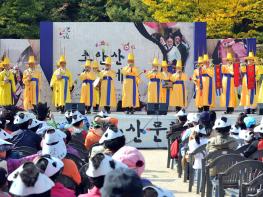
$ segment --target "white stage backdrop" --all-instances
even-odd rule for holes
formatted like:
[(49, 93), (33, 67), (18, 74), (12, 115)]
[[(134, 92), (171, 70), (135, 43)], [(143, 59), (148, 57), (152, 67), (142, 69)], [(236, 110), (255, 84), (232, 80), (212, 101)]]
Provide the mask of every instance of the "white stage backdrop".
[[(122, 77), (119, 70), (126, 65), (128, 53), (132, 51), (135, 55), (135, 62), (142, 72), (151, 68), (151, 63), (154, 56), (159, 57), (160, 62), (165, 56), (171, 63), (175, 63), (178, 58), (173, 52), (173, 50), (167, 50), (168, 45), (173, 48), (177, 48), (175, 44), (175, 37), (178, 36), (182, 38), (180, 54), (185, 63), (185, 70), (189, 77), (193, 74), (194, 50), (194, 23), (145, 23), (137, 24), (126, 22), (117, 22), (109, 23), (103, 22), (99, 23), (85, 22), (76, 23), (70, 22), (55, 22), (53, 25), (53, 65), (55, 65), (61, 54), (65, 53), (68, 67), (72, 72), (76, 83), (76, 87), (72, 96), (74, 102), (78, 102), (80, 97), (80, 88), (81, 84), (77, 77), (81, 72), (86, 59), (96, 59), (102, 63), (105, 59), (106, 56), (112, 56), (113, 64), (112, 68), (117, 72), (117, 78), (115, 82), (116, 87), (117, 99), (121, 101)], [(141, 76), (143, 80), (139, 87), (140, 95), (140, 99), (145, 102), (147, 94), (147, 81), (143, 73)], [(189, 90), (188, 93), (189, 99), (193, 96), (193, 85), (188, 83)], [(102, 64), (100, 68), (104, 68)]]

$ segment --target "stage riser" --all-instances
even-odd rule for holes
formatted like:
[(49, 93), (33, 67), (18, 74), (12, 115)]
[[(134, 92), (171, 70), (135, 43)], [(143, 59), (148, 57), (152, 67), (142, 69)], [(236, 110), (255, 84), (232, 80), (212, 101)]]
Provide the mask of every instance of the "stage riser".
[[(139, 148), (166, 148), (167, 146), (166, 132), (170, 129), (171, 122), (175, 122), (175, 114), (171, 113), (167, 115), (163, 115), (155, 116), (143, 114), (133, 115), (126, 115), (122, 113), (114, 113), (110, 116), (118, 118), (119, 122), (118, 127), (124, 132), (126, 139), (127, 145), (133, 146)], [(230, 120), (231, 124), (234, 124), (239, 114), (237, 113), (230, 115), (226, 115)], [(61, 122), (65, 121), (64, 115), (56, 113), (54, 115), (57, 122)], [(257, 120), (258, 124), (260, 121), (262, 116), (257, 115), (253, 115)], [(217, 115), (219, 117), (223, 115), (223, 112), (218, 112)], [(92, 121), (94, 115), (89, 115), (89, 117)]]

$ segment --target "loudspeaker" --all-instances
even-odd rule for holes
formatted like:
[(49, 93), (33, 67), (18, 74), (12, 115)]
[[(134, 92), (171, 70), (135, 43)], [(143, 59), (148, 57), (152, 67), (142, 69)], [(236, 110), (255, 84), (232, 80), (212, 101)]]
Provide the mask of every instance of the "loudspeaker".
[(85, 107), (84, 103), (66, 103), (65, 107), (65, 111), (70, 110), (76, 110), (80, 112), (81, 114), (85, 115)]
[(168, 105), (165, 103), (159, 103), (161, 104), (155, 103), (148, 103), (147, 106), (147, 115), (166, 115), (168, 110)]
[(258, 103), (258, 113), (259, 115), (263, 115), (263, 103)]

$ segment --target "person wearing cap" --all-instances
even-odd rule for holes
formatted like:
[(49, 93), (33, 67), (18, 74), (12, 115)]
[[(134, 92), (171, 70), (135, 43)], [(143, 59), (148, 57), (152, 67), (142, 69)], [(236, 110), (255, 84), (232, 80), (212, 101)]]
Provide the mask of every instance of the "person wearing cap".
[(214, 71), (213, 64), (210, 63), (211, 59), (210, 61), (208, 54), (204, 54), (203, 59), (204, 64), (202, 70), (202, 83), (203, 87), (202, 92), (203, 93), (202, 97), (204, 109), (204, 111), (210, 111), (208, 110), (215, 107), (216, 94), (215, 92), (214, 75)]
[(189, 137), (194, 131), (193, 129), (199, 124), (200, 114), (198, 113), (189, 113), (187, 116), (187, 120), (184, 125), (185, 126), (187, 127), (185, 131), (185, 132), (182, 133), (182, 141), (184, 141), (189, 138)]
[(10, 141), (14, 144), (15, 147), (27, 146), (33, 148), (37, 150), (41, 150), (41, 146), (40, 145), (41, 141), (41, 137), (32, 131), (28, 129), (29, 124), (31, 120), (31, 117), (27, 114), (23, 112), (19, 112), (15, 117), (14, 124), (16, 124), (18, 126), (19, 130), (15, 132), (12, 133), (13, 137)]
[(102, 124), (99, 122), (93, 121), (90, 126), (89, 131), (85, 139), (85, 143), (84, 144), (87, 149), (87, 150), (91, 149), (91, 148), (94, 144), (98, 143), (102, 136), (104, 132), (103, 132), (102, 128)]
[(179, 112), (182, 108), (186, 108), (187, 106), (187, 93), (186, 82), (188, 77), (187, 76), (185, 72), (183, 72), (182, 67), (183, 69), (182, 60), (177, 60), (176, 67), (176, 73), (174, 73), (171, 77), (171, 81), (173, 82), (172, 97), (171, 102), (171, 106), (175, 106), (176, 113), (177, 112)]
[(254, 59), (255, 61), (254, 53), (250, 51), (248, 57), (244, 58), (247, 60), (247, 64), (245, 64), (241, 65), (242, 81), (242, 86), (240, 102), (240, 106), (243, 106), (246, 113), (246, 114), (255, 113), (256, 111), (257, 99), (255, 89), (248, 89), (247, 83), (248, 84), (247, 70), (247, 66), (256, 64), (255, 63)]
[(53, 74), (51, 79), (50, 86), (53, 91), (53, 100), (54, 104), (58, 111), (64, 112), (64, 109), (65, 103), (70, 103), (71, 101), (71, 97), (70, 93), (74, 88), (71, 72), (66, 67), (66, 61), (65, 56), (62, 55), (59, 60), (60, 65), (58, 69), (55, 70)]
[(198, 58), (197, 64), (197, 68), (195, 69), (193, 74), (192, 79), (195, 85), (195, 104), (198, 109), (199, 112), (203, 111), (203, 106), (204, 108), (203, 101), (203, 91), (202, 68), (204, 64), (202, 55), (201, 57), (200, 55)]
[(96, 78), (96, 74), (91, 70), (91, 62), (90, 60), (86, 60), (85, 65), (84, 64), (85, 68), (84, 71), (81, 73), (79, 77), (82, 82), (81, 90), (80, 103), (84, 103), (86, 108), (87, 113), (90, 114), (91, 112), (91, 107), (93, 106), (94, 94), (94, 90), (93, 83)]
[(105, 176), (105, 180), (102, 188), (101, 189), (101, 197), (110, 197), (114, 196), (131, 197), (143, 197), (143, 187), (140, 178), (133, 170), (126, 168), (120, 168), (114, 170), (110, 172)]
[(243, 112), (241, 112), (241, 114), (240, 112), (236, 121), (236, 125), (242, 130), (245, 130), (246, 128), (246, 124), (244, 122), (244, 118), (247, 117), (247, 114)]
[(128, 65), (122, 68), (121, 71), (121, 72), (124, 76), (122, 91), (122, 108), (125, 108), (127, 112), (125, 113), (130, 114), (134, 114), (135, 108), (139, 107), (140, 104), (139, 99), (139, 92), (138, 85), (140, 81), (139, 72), (138, 68), (134, 65), (134, 55), (133, 53), (129, 53), (128, 56)]
[[(123, 163), (129, 167), (127, 168), (129, 168), (135, 171), (139, 177), (141, 177), (145, 169), (145, 161), (144, 157), (140, 151), (137, 148), (129, 146), (124, 146), (118, 150), (112, 157), (115, 160)], [(145, 179), (141, 178), (141, 179), (143, 186), (152, 185), (152, 183), (147, 179)]]
[(41, 72), (37, 70), (36, 69), (36, 65), (34, 56), (29, 56), (28, 64), (28, 68), (23, 72), (23, 83), (25, 87), (24, 92), (24, 109), (27, 110), (32, 110), (34, 105), (38, 104), (41, 100), (40, 89), (41, 91), (42, 83), (42, 79)]
[(177, 122), (171, 126), (172, 129), (166, 133), (167, 137), (167, 138), (175, 132), (181, 132), (186, 130), (187, 129), (187, 125), (185, 125), (185, 124), (187, 120), (187, 114), (185, 110), (186, 109), (182, 109), (174, 116), (176, 116)]
[(74, 140), (78, 141), (82, 143), (84, 143), (85, 138), (86, 138), (87, 133), (84, 129), (83, 131), (84, 121), (85, 117), (78, 111), (76, 111), (71, 114), (72, 120), (71, 125), (72, 123), (72, 127), (73, 126), (71, 130), (70, 129), (72, 136), (72, 140)]
[[(244, 156), (249, 157), (250, 154), (251, 156), (254, 152), (259, 151), (263, 151), (263, 126), (262, 121), (258, 126), (254, 128), (254, 132), (259, 134), (259, 138), (251, 143), (247, 150), (249, 151), (245, 152)], [(257, 159), (260, 161), (263, 161), (263, 158), (261, 157)]]
[(64, 185), (57, 181), (58, 178), (63, 170), (64, 164), (60, 159), (53, 157), (52, 157), (49, 155), (44, 155), (35, 159), (34, 162), (37, 168), (38, 168), (46, 175), (55, 183), (54, 187), (52, 187), (51, 192), (51, 196), (54, 197), (75, 197), (75, 193), (74, 191), (67, 188)]
[(146, 73), (146, 77), (150, 80), (148, 83), (147, 101), (149, 103), (157, 103), (157, 104), (161, 102), (161, 82), (162, 76), (161, 72), (158, 71), (159, 64), (159, 60), (155, 57), (152, 63), (152, 70), (151, 70)]
[(87, 176), (88, 176), (91, 183), (94, 187), (86, 194), (79, 195), (79, 197), (99, 197), (101, 196), (100, 189), (103, 187), (104, 183), (105, 176), (115, 169), (123, 168), (127, 168), (128, 167), (124, 164), (111, 158), (110, 156), (100, 153), (98, 153), (90, 159), (89, 164), (89, 166), (86, 172)]
[(233, 58), (231, 53), (227, 53), (227, 56), (225, 60), (227, 64), (223, 64), (221, 68), (223, 76), (222, 79), (222, 89), (223, 91), (220, 97), (220, 105), (221, 107), (225, 107), (226, 109), (225, 113), (228, 114), (233, 113), (235, 107), (237, 107), (237, 99), (238, 101), (237, 95), (237, 91), (234, 84), (234, 75)]
[(55, 157), (62, 160), (64, 164), (64, 168), (63, 169), (62, 174), (70, 178), (78, 185), (81, 183), (81, 177), (77, 167), (74, 161), (70, 159), (65, 158), (67, 154), (67, 150), (65, 142), (66, 134), (59, 130), (57, 130), (51, 127), (46, 127), (45, 131), (44, 132), (42, 143), (42, 155), (44, 155), (48, 154), (53, 157)]
[(122, 131), (117, 128), (115, 128), (111, 127), (113, 128), (108, 128), (105, 133), (104, 133), (99, 141), (100, 144), (104, 144), (105, 149), (107, 154), (112, 155), (116, 152), (122, 147), (125, 145), (125, 140), (126, 140), (124, 135)]
[(117, 106), (115, 90), (114, 80), (116, 77), (116, 73), (115, 71), (111, 69), (112, 63), (111, 58), (109, 57), (107, 57), (105, 61), (105, 69), (100, 72), (100, 79), (102, 80), (101, 84), (100, 95), (100, 107), (104, 107), (104, 109), (108, 112), (106, 113), (111, 113), (111, 107), (115, 107)]
[[(100, 87), (98, 84), (94, 89), (93, 105), (93, 112), (99, 112), (100, 96)], [(99, 64), (97, 60), (94, 60), (92, 63), (92, 69), (96, 76), (96, 78), (99, 78), (100, 77), (100, 73)]]
[(161, 64), (162, 85), (161, 88), (161, 103), (165, 103), (168, 107), (171, 106), (172, 101), (173, 99), (173, 95), (174, 95), (172, 91), (173, 91), (172, 86), (171, 87), (168, 85), (172, 83), (171, 78), (172, 74), (169, 72), (168, 71), (168, 65), (166, 60), (163, 60)]
[(17, 112), (21, 111), (22, 110), (15, 106), (6, 106), (0, 109), (0, 115), (1, 119), (3, 119), (7, 121), (4, 128), (6, 132), (7, 131), (9, 133), (13, 132), (18, 130), (18, 126), (14, 124), (14, 118)]
[(226, 149), (230, 149), (235, 150), (237, 146), (236, 140), (233, 138), (229, 136), (229, 134), (231, 127), (229, 120), (227, 117), (219, 117), (215, 122), (213, 129), (217, 132), (216, 136), (209, 139), (207, 147), (207, 150), (209, 153), (217, 150)]
[(73, 111), (69, 110), (66, 110), (64, 114), (66, 121), (64, 122), (59, 123), (58, 128), (63, 131), (66, 130), (67, 130), (73, 126), (71, 124), (72, 120), (72, 115), (71, 117), (72, 113), (71, 112)]
[(13, 105), (14, 103), (14, 99), (16, 91), (16, 88), (14, 76), (10, 69), (10, 61), (8, 57), (5, 57), (3, 62), (2, 62), (4, 69), (0, 74), (0, 94), (1, 96), (0, 101), (0, 105), (3, 106)]
[(105, 131), (106, 131), (108, 127), (112, 125), (112, 126), (117, 127), (118, 127), (118, 123), (119, 121), (118, 119), (114, 117), (110, 117), (107, 113), (108, 112), (104, 112), (102, 111), (100, 112), (94, 116), (94, 121), (98, 123), (102, 124), (102, 130)]
[(12, 194), (14, 196), (25, 196), (44, 197), (42, 196), (48, 197), (52, 197), (51, 194), (51, 190), (54, 186), (54, 184), (52, 180), (38, 169), (32, 162), (27, 162), (21, 166), (15, 171), (8, 176), (8, 180), (13, 182), (12, 183), (8, 193)]

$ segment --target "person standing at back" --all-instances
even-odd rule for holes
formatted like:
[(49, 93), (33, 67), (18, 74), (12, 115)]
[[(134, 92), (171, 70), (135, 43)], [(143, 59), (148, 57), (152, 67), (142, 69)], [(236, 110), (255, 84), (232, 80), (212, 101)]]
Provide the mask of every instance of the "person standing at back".
[(38, 104), (41, 101), (40, 92), (42, 84), (42, 77), (40, 71), (36, 70), (36, 66), (34, 56), (30, 56), (28, 62), (28, 69), (26, 69), (23, 73), (23, 82), (25, 86), (24, 93), (24, 109), (27, 110), (32, 110), (34, 105)]

